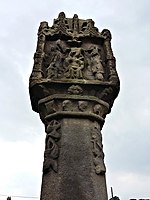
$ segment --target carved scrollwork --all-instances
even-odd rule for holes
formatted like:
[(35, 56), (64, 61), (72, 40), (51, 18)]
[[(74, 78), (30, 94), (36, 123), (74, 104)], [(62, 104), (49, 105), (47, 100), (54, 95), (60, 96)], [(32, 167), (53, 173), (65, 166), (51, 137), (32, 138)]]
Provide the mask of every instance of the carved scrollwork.
[(60, 122), (56, 120), (52, 120), (47, 126), (46, 131), (47, 134), (46, 139), (46, 147), (44, 155), (43, 174), (44, 173), (48, 173), (52, 168), (56, 173), (58, 170), (58, 160), (57, 160), (59, 156), (59, 148), (58, 144), (57, 144), (61, 136), (61, 134), (60, 130), (61, 126)]
[(49, 148), (45, 150), (44, 157), (43, 173), (48, 173), (50, 170), (51, 167), (56, 173), (58, 171), (58, 167), (57, 160), (56, 160), (58, 157), (59, 153), (59, 149), (56, 143), (53, 139), (49, 137), (47, 140), (48, 147)]
[(60, 133), (61, 123), (60, 122), (56, 120), (52, 120), (48, 125), (46, 129), (47, 134), (48, 134), (52, 137), (56, 139), (59, 139), (61, 135)]
[(93, 162), (95, 166), (95, 170), (96, 174), (100, 174), (101, 175), (105, 174), (106, 170), (106, 168), (104, 162), (104, 156), (103, 149), (102, 140), (102, 136), (98, 126), (97, 127), (96, 123), (92, 129), (91, 135), (92, 139), (91, 138), (92, 146), (93, 158)]

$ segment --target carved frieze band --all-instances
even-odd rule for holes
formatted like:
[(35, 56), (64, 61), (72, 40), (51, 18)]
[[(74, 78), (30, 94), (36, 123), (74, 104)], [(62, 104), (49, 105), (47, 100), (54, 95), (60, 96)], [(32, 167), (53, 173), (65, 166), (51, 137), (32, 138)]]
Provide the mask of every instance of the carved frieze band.
[[(64, 95), (60, 94), (58, 95), (52, 95), (39, 101), (39, 109), (41, 110), (40, 114), (42, 121), (49, 121), (54, 118), (72, 117), (83, 118), (88, 118), (93, 120), (100, 121), (102, 125), (107, 114), (109, 109), (109, 104), (92, 96), (70, 95)], [(75, 93), (82, 92), (79, 87), (75, 87), (75, 90), (70, 89), (71, 94), (74, 90)]]
[(54, 170), (56, 173), (58, 170), (58, 164), (59, 150), (60, 152), (59, 146), (59, 142), (61, 135), (61, 125), (60, 121), (56, 120), (51, 120), (46, 127), (46, 131), (47, 135), (46, 138), (46, 142), (44, 156), (43, 173), (45, 174), (52, 170)]

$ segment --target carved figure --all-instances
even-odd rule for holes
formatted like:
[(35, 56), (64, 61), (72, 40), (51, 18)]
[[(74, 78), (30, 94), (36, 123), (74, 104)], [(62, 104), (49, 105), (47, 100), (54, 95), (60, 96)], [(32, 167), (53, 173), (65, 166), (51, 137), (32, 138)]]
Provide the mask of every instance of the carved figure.
[(91, 46), (89, 50), (86, 51), (89, 53), (90, 59), (90, 61), (88, 57), (88, 63), (91, 67), (91, 71), (96, 79), (101, 80), (101, 81), (104, 80), (104, 70), (102, 62), (103, 62), (100, 55), (100, 49), (96, 46)]
[(63, 100), (62, 106), (64, 111), (73, 111), (73, 105), (71, 101), (69, 100), (65, 100), (64, 102)]
[(84, 67), (84, 61), (83, 50), (82, 48), (78, 48), (74, 47), (69, 50), (70, 51), (68, 56), (65, 60), (66, 66), (67, 66), (67, 70), (66, 74), (65, 74), (67, 78), (76, 79), (74, 78), (81, 79), (83, 78), (83, 73), (82, 71)]
[(61, 76), (63, 72), (63, 68), (64, 54), (64, 50), (65, 52), (63, 45), (60, 40), (57, 40), (56, 45), (51, 47), (50, 52), (50, 61), (49, 61), (50, 63), (46, 71), (47, 71), (47, 78), (56, 78)]
[(76, 13), (73, 18), (73, 32), (75, 38), (79, 32), (79, 21), (78, 16)]

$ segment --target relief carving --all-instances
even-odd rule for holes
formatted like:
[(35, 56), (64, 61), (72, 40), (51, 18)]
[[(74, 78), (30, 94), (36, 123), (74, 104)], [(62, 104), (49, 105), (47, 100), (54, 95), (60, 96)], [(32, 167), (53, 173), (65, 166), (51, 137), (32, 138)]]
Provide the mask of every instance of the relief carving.
[(101, 132), (98, 126), (95, 124), (92, 130), (91, 134), (92, 140), (91, 138), (92, 146), (93, 158), (93, 162), (95, 166), (95, 170), (96, 174), (100, 174), (101, 175), (105, 174), (106, 170), (106, 168), (104, 162), (104, 155), (103, 151), (102, 138)]
[(68, 93), (71, 94), (78, 95), (83, 93), (83, 89), (78, 85), (73, 85), (68, 88)]
[(45, 104), (47, 114), (49, 114), (53, 113), (57, 111), (57, 108), (54, 100), (51, 101), (46, 103)]
[(69, 100), (64, 100), (62, 103), (62, 107), (64, 111), (73, 111), (73, 103)]
[(84, 57), (83, 52), (84, 52), (82, 48), (78, 48), (74, 47), (69, 49), (69, 53), (66, 59), (65, 60), (66, 70), (65, 74), (66, 78), (77, 79), (83, 79), (83, 75), (84, 63)]
[(103, 109), (101, 105), (100, 104), (96, 104), (93, 109), (93, 112), (98, 115), (102, 116), (102, 109)]
[(58, 19), (56, 19), (55, 18), (54, 23), (52, 27), (52, 29), (53, 35), (54, 33), (57, 34), (61, 34), (68, 35), (67, 30), (69, 28), (67, 20), (65, 16), (65, 13), (63, 12), (61, 12), (58, 17)]
[(64, 67), (63, 69), (63, 64), (64, 58), (65, 48), (63, 44), (60, 40), (57, 40), (55, 44), (50, 47), (49, 52), (45, 57), (45, 63), (47, 78), (51, 79), (56, 78), (62, 77), (63, 75)]
[(34, 71), (31, 77), (32, 78), (42, 79), (46, 78), (54, 80), (61, 79), (85, 79), (90, 80), (109, 81), (117, 85), (119, 81), (115, 67), (116, 64), (111, 47), (111, 34), (109, 30), (105, 29), (100, 33), (97, 27), (96, 29), (93, 19), (82, 20), (75, 14), (73, 18), (66, 18), (65, 13), (61, 12), (58, 17), (58, 18), (54, 20), (52, 27), (49, 27), (47, 22), (41, 22), (39, 29), (38, 36), (38, 41), (36, 53), (38, 55), (39, 53), (39, 58), (35, 58)]
[(60, 130), (61, 126), (60, 122), (56, 120), (52, 120), (47, 126), (46, 131), (47, 134), (46, 139), (46, 145), (44, 155), (43, 173), (47, 173), (53, 169), (56, 173), (58, 170), (58, 165), (59, 149), (58, 142), (61, 136)]
[(93, 78), (99, 80), (103, 81), (104, 79), (104, 71), (103, 62), (100, 55), (100, 50), (97, 46), (93, 46), (93, 44), (87, 51), (86, 49), (86, 54), (88, 73), (90, 75), (95, 77)]
[(98, 28), (97, 28), (93, 25), (95, 24), (93, 20), (92, 19), (88, 19), (87, 21), (82, 24), (81, 33), (85, 34), (83, 35), (93, 36), (97, 36), (98, 38), (99, 35)]
[(85, 112), (87, 110), (88, 106), (88, 102), (86, 101), (79, 101), (78, 103), (78, 107), (80, 111)]
[(74, 38), (76, 38), (79, 32), (79, 21), (78, 16), (76, 13), (73, 18), (72, 27), (73, 25), (73, 30)]
[(71, 20), (71, 18), (66, 18), (65, 13), (63, 12), (59, 13), (59, 14), (57, 19), (54, 19), (54, 22), (52, 27), (48, 27), (48, 23), (46, 22), (42, 22), (39, 31), (40, 35), (41, 33), (47, 36), (52, 36), (56, 35), (58, 36), (63, 35), (70, 39), (72, 38), (73, 40), (78, 38), (81, 37), (87, 36), (90, 37), (104, 37), (99, 33), (98, 29), (93, 25), (95, 24), (93, 20), (91, 19), (83, 20), (81, 21), (76, 13)]

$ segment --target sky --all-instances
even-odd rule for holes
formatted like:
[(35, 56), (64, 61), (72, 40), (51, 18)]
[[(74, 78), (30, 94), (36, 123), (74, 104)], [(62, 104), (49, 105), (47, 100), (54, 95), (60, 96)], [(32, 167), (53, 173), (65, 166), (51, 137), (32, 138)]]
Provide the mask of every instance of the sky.
[[(55, 17), (56, 19), (60, 11), (64, 11), (67, 18), (72, 17), (76, 13), (82, 19), (87, 19), (92, 18), (95, 22), (96, 27), (101, 31), (105, 28), (109, 29), (112, 34), (112, 48), (117, 61), (117, 69), (121, 83), (120, 93), (115, 101), (111, 113), (106, 117), (106, 121), (102, 131), (105, 156), (105, 162), (107, 169), (106, 175), (108, 194), (109, 198), (111, 197), (110, 188), (113, 187), (114, 195), (119, 196), (121, 200), (137, 199), (144, 198), (150, 199), (150, 155), (149, 151), (150, 143), (150, 125), (149, 121), (150, 117), (150, 60), (149, 56), (150, 38), (150, 0), (93, 0), (89, 1), (83, 0), (77, 1), (67, 0), (0, 0), (0, 77), (0, 156), (0, 200), (6, 199), (6, 196), (38, 197), (34, 199), (39, 199), (41, 186), (43, 157), (45, 141), (45, 134), (44, 127), (37, 113), (33, 112), (31, 107), (28, 89), (29, 78), (33, 65), (33, 56), (36, 49), (38, 28), (41, 21), (48, 21), (50, 27)], [(20, 197), (13, 197), (12, 200), (24, 199)], [(27, 198), (30, 200), (34, 198)]]

